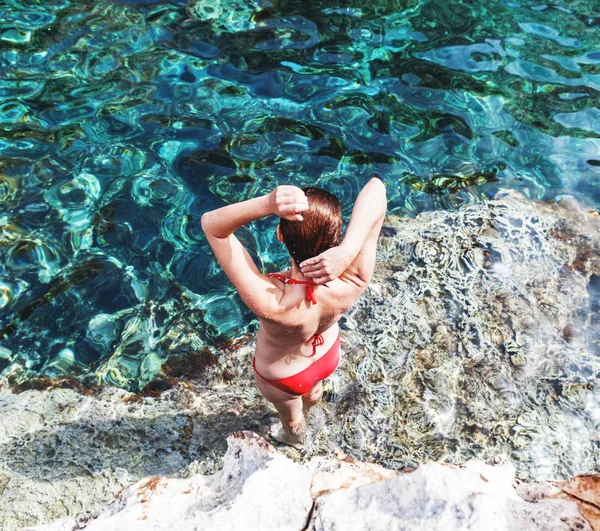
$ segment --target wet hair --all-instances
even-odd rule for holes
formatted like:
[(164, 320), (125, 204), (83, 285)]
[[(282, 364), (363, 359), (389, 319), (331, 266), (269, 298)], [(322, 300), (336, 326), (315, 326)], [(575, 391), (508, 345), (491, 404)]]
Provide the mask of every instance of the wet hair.
[(316, 256), (330, 248), (340, 244), (342, 225), (341, 205), (336, 196), (318, 187), (302, 188), (307, 197), (309, 209), (301, 213), (303, 221), (280, 220), (280, 227), (284, 242), (291, 256), (297, 264), (309, 258)]

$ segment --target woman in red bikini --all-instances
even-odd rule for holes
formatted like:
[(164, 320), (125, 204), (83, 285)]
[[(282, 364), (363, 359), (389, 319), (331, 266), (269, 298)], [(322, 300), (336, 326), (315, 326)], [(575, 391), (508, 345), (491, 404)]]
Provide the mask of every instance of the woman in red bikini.
[[(218, 261), (245, 303), (260, 321), (253, 364), (256, 385), (264, 397), (275, 406), (282, 424), (280, 438), (289, 445), (298, 446), (304, 443), (306, 428), (305, 414), (321, 397), (323, 380), (333, 373), (340, 361), (340, 342), (337, 322), (367, 287), (374, 269), (377, 240), (386, 211), (385, 187), (379, 179), (373, 178), (364, 187), (357, 198), (345, 236), (340, 243), (342, 222), (340, 204), (335, 196), (319, 188), (302, 189), (288, 185), (279, 186), (271, 193), (205, 213), (202, 217), (202, 227)], [(259, 271), (249, 254), (233, 233), (248, 222), (274, 214), (281, 218), (277, 231), (277, 238), (286, 245), (292, 260), (291, 269), (286, 272), (264, 275)]]

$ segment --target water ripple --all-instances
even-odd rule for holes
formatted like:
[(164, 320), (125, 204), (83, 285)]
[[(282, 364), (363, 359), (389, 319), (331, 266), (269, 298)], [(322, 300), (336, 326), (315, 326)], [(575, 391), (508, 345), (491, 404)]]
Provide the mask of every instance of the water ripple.
[[(18, 383), (35, 377), (74, 374), (84, 382), (105, 381), (136, 390), (151, 381), (162, 361), (172, 354), (158, 316), (183, 314), (202, 344), (213, 345), (247, 331), (251, 318), (212, 260), (198, 223), (205, 210), (269, 191), (279, 183), (318, 184), (338, 192), (346, 215), (360, 186), (375, 173), (386, 177), (390, 212), (411, 216), (428, 209), (452, 209), (493, 196), (500, 186), (518, 189), (530, 197), (544, 199), (568, 192), (597, 208), (600, 204), (599, 51), (596, 30), (600, 15), (590, 2), (578, 1), (553, 5), (469, 2), (446, 4), (425, 0), (400, 7), (383, 1), (369, 4), (279, 3), (257, 0), (145, 2), (100, 0), (93, 5), (62, 0), (38, 4), (9, 0), (0, 10), (0, 210), (0, 241), (6, 252), (0, 255), (0, 328), (7, 331), (3, 346), (14, 353), (3, 372)], [(274, 220), (256, 223), (260, 233), (242, 235), (263, 268), (285, 267), (283, 250), (273, 246)], [(442, 428), (451, 406), (442, 403), (433, 415)], [(49, 319), (61, 310), (73, 318)], [(431, 250), (417, 249), (424, 261)], [(158, 334), (156, 342), (143, 334)]]

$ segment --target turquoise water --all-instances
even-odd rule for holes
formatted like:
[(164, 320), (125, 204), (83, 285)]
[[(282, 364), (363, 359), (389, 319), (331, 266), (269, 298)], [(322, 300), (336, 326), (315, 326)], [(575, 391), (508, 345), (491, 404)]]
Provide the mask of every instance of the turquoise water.
[[(167, 358), (221, 344), (257, 326), (214, 262), (198, 222), (203, 211), (272, 190), (279, 183), (318, 184), (339, 194), (347, 215), (357, 191), (375, 173), (386, 179), (390, 213), (411, 216), (425, 210), (450, 209), (491, 197), (500, 187), (517, 189), (532, 198), (547, 199), (567, 192), (597, 209), (600, 203), (600, 7), (591, 1), (560, 1), (549, 5), (528, 1), (399, 2), (215, 1), (182, 2), (68, 1), (28, 2), (15, 0), (0, 2), (0, 370), (17, 385), (39, 377), (74, 377), (86, 384), (109, 383), (137, 391), (149, 383)], [(244, 241), (266, 271), (285, 266), (285, 257), (274, 241), (274, 220), (264, 220), (244, 234)]]

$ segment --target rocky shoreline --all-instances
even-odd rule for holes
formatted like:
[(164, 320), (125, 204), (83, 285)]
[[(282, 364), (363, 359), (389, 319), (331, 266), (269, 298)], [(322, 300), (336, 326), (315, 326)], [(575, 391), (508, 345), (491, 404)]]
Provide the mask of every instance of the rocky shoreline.
[[(504, 473), (499, 492), (523, 515), (537, 515), (527, 488), (509, 489), (515, 475), (521, 486), (535, 480), (563, 480), (600, 469), (600, 392), (596, 383), (600, 370), (600, 217), (568, 197), (550, 204), (529, 200), (514, 192), (503, 192), (490, 202), (466, 206), (455, 212), (427, 212), (414, 219), (389, 218), (382, 233), (378, 265), (371, 287), (341, 322), (343, 359), (340, 369), (327, 383), (324, 402), (311, 417), (312, 447), (304, 454), (282, 447), (278, 458), (262, 456), (269, 462), (292, 457), (297, 463), (286, 465), (312, 477), (314, 459), (329, 459), (340, 450), (360, 461), (373, 462), (392, 471), (412, 469), (455, 471), (458, 483), (465, 483), (473, 458), (485, 462), (503, 453), (514, 468)], [(8, 531), (70, 518), (65, 525), (99, 525), (90, 516), (110, 514), (121, 501), (104, 508), (121, 488), (123, 497), (154, 476), (158, 485), (194, 481), (205, 486), (218, 480), (229, 434), (251, 430), (265, 437), (273, 412), (255, 390), (251, 377), (252, 338), (246, 338), (221, 350), (192, 352), (187, 359), (169, 360), (144, 394), (132, 394), (118, 388), (58, 389), (73, 382), (40, 382), (17, 394), (5, 381), (0, 387), (0, 529)], [(319, 498), (312, 514), (324, 515), (329, 505)], [(582, 515), (565, 508), (564, 517), (574, 525)], [(409, 486), (427, 496), (427, 482)], [(411, 481), (399, 477), (422, 477), (416, 472), (385, 481)], [(182, 321), (177, 331), (185, 338), (186, 323)], [(447, 494), (459, 489), (448, 479)], [(311, 519), (311, 529), (319, 529), (317, 516)], [(482, 489), (480, 479), (467, 488)], [(412, 529), (408, 523), (398, 523), (398, 529)]]
[(236, 529), (292, 531), (380, 530), (401, 529), (406, 531), (427, 529), (451, 531), (465, 529), (487, 531), (516, 530), (591, 530), (600, 528), (600, 475), (590, 475), (563, 482), (541, 482), (522, 484), (515, 480), (513, 467), (504, 461), (492, 466), (479, 461), (470, 461), (460, 467), (431, 463), (423, 464), (413, 471), (399, 473), (340, 455), (335, 458), (315, 458), (303, 465), (283, 456), (272, 446), (253, 432), (237, 432), (230, 436), (222, 470), (213, 476), (196, 475), (186, 479), (155, 477), (146, 478), (124, 489), (94, 517), (81, 519), (67, 518), (46, 526), (28, 527), (23, 531), (115, 531), (126, 529), (133, 531), (166, 531), (172, 529), (232, 530)]

